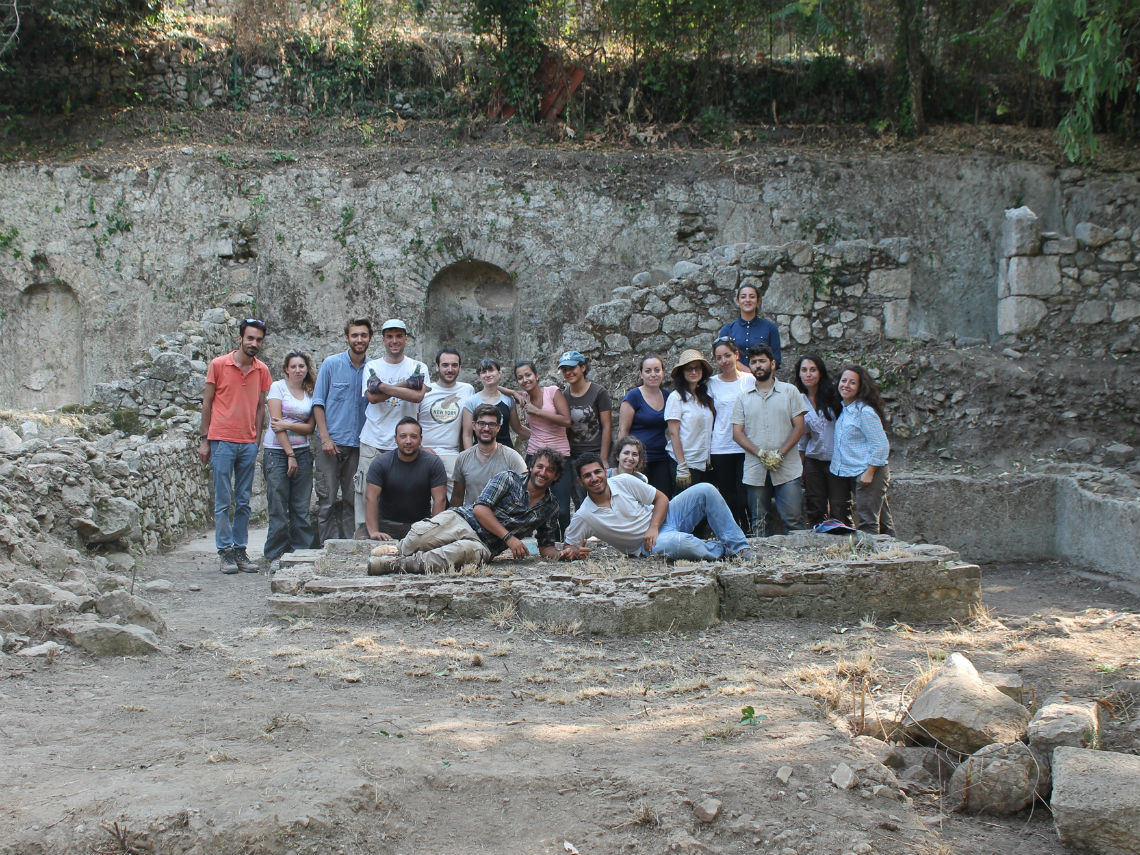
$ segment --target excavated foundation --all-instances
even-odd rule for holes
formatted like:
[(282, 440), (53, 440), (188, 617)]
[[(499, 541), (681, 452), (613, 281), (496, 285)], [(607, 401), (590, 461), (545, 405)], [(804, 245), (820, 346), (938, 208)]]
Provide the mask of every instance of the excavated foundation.
[(282, 569), (273, 579), (269, 607), (275, 615), (297, 617), (361, 616), (391, 618), (439, 614), (484, 618), (516, 616), (539, 625), (569, 627), (588, 634), (626, 635), (665, 630), (683, 631), (706, 628), (720, 620), (778, 616), (851, 622), (867, 615), (907, 622), (967, 621), (981, 602), (981, 573), (978, 566), (960, 561), (957, 552), (937, 544), (909, 544), (881, 536), (873, 549), (842, 537), (804, 533), (753, 540), (757, 558), (750, 562), (667, 563), (652, 559), (630, 559), (601, 547), (587, 561), (571, 563), (496, 560), (469, 575), (415, 576), (411, 575), (367, 576), (367, 561), (373, 544), (366, 541), (329, 541), (322, 550), (296, 552), (282, 558)]

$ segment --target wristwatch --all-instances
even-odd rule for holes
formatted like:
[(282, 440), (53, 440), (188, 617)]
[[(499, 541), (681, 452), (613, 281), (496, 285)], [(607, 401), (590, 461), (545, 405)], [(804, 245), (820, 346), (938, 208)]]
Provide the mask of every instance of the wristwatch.
[(200, 434), (199, 437), (199, 442), (203, 442), (207, 440), (208, 436), (205, 434)]

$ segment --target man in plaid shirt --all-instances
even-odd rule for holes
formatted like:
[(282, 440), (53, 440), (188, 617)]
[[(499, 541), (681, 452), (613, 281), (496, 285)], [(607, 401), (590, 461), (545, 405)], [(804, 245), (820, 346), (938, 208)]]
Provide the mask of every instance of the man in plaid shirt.
[(413, 524), (408, 535), (400, 541), (397, 555), (374, 556), (368, 565), (371, 576), (395, 573), (442, 573), (468, 565), (480, 566), (500, 552), (509, 549), (514, 558), (520, 560), (528, 556), (530, 552), (520, 538), (534, 531), (542, 557), (553, 560), (557, 557), (556, 542), (558, 505), (549, 488), (563, 475), (564, 460), (560, 452), (544, 447), (536, 452), (530, 471), (525, 475), (506, 470), (491, 478), (474, 505), (454, 508)]

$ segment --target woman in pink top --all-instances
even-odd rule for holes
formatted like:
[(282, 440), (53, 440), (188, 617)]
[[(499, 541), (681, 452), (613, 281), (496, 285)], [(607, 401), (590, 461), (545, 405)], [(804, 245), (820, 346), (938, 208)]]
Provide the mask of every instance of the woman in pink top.
[[(517, 411), (527, 419), (531, 431), (525, 459), (529, 467), (532, 463), (534, 455), (540, 448), (550, 447), (568, 457), (570, 448), (565, 429), (571, 422), (569, 406), (563, 393), (557, 386), (540, 386), (536, 366), (532, 361), (523, 361), (516, 364), (515, 373), (521, 391), (512, 391), (518, 403)], [(569, 524), (572, 474), (566, 471), (552, 489), (559, 505), (559, 530), (564, 531)]]

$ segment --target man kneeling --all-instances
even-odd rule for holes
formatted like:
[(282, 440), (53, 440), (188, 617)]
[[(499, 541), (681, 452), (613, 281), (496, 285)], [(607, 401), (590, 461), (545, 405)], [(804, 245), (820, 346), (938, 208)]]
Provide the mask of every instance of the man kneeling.
[(399, 555), (372, 557), (368, 572), (373, 575), (392, 573), (442, 573), (470, 565), (481, 565), (508, 548), (516, 560), (528, 557), (529, 551), (520, 538), (535, 533), (541, 557), (554, 560), (558, 555), (555, 545), (558, 505), (549, 488), (563, 475), (563, 456), (551, 448), (542, 448), (536, 454), (529, 473), (520, 474), (507, 470), (492, 477), (473, 505), (457, 507), (413, 524), (408, 535), (399, 542)]
[[(670, 501), (665, 494), (634, 476), (622, 474), (607, 479), (605, 466), (596, 454), (585, 454), (577, 460), (577, 477), (588, 496), (573, 516), (565, 536), (565, 547), (558, 556), (565, 560), (584, 558), (590, 551), (583, 545), (589, 536), (594, 536), (630, 556), (656, 555), (672, 559), (717, 560), (730, 556), (751, 559), (753, 553), (725, 501), (710, 483), (697, 484), (679, 493)], [(704, 541), (691, 533), (706, 518), (716, 538)]]

